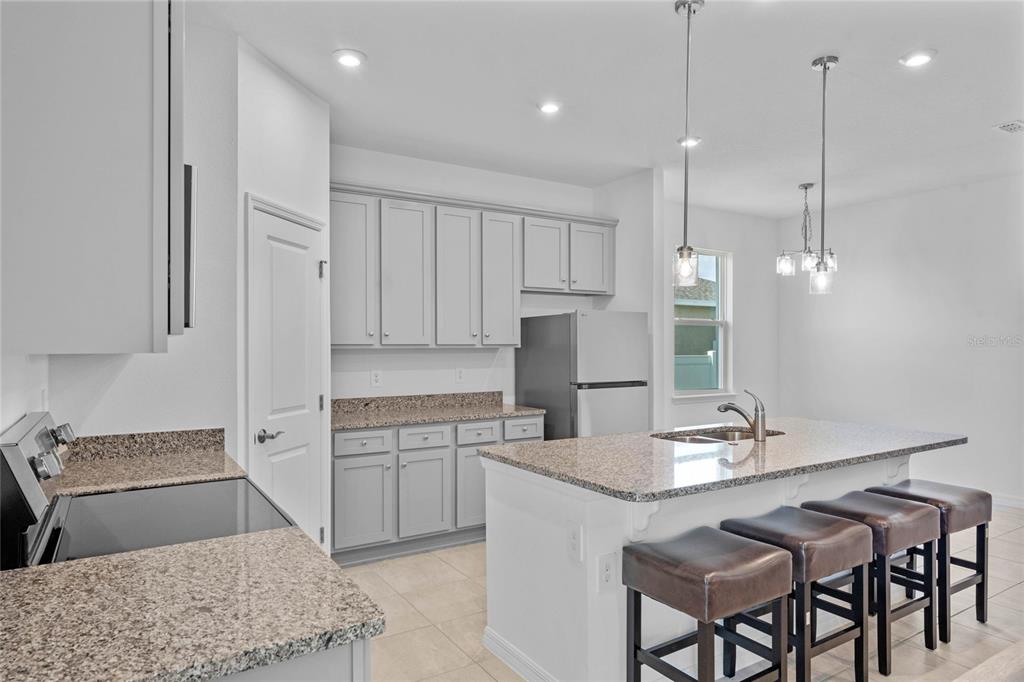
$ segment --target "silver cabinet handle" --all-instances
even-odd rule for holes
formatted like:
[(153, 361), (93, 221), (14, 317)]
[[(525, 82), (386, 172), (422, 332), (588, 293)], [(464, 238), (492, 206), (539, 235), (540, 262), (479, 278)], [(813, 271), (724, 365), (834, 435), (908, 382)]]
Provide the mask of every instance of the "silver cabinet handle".
[(384, 332), (384, 336), (387, 337), (391, 336), (390, 335), (390, 333), (388, 332)]
[(362, 440), (361, 442), (361, 446), (366, 446), (368, 443), (368, 441), (366, 440)]
[(477, 431), (476, 434), (478, 436), (482, 436), (482, 431)]
[(566, 279), (561, 277), (560, 282), (565, 283), (566, 281)]
[(473, 332), (472, 334), (472, 338), (473, 336), (474, 338), (478, 336), (478, 334), (477, 332)]
[(368, 335), (369, 337), (373, 337), (374, 336), (374, 332), (372, 331), (368, 331)]
[(273, 433), (268, 432), (266, 429), (260, 429), (255, 435), (256, 442), (262, 444), (269, 440), (273, 440), (285, 433), (282, 429)]
[(521, 426), (523, 432), (524, 430), (524, 432), (528, 430), (528, 426)]
[(487, 339), (488, 338), (491, 336), (490, 333), (486, 333), (486, 331), (484, 335)]
[(423, 437), (423, 440), (429, 440), (430, 437), (429, 434), (425, 434)]
[(386, 464), (384, 468), (386, 469), (384, 470), (390, 470), (392, 469), (392, 465), (390, 464)]
[(402, 463), (401, 466), (402, 469), (406, 469), (408, 465), (408, 463)]
[(572, 283), (578, 283), (578, 280), (573, 278)]

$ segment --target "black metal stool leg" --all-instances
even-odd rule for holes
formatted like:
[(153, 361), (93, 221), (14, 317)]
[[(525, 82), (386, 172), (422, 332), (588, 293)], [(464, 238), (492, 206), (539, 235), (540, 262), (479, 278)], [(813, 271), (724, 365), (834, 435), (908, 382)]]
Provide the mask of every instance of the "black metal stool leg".
[(858, 616), (857, 624), (860, 629), (860, 634), (854, 641), (854, 656), (855, 682), (868, 682), (868, 636), (869, 620), (867, 598), (867, 584), (869, 580), (868, 568), (865, 564), (853, 569), (854, 581), (852, 590), (853, 600), (853, 611)]
[[(736, 644), (727, 640), (723, 640), (723, 674), (727, 677), (731, 677), (735, 676), (736, 668)], [(723, 620), (723, 626), (727, 631), (736, 632), (736, 618), (729, 617)]]
[(697, 648), (697, 678), (698, 682), (715, 682), (715, 672), (715, 623), (706, 623), (698, 621), (697, 626), (698, 637)]
[(888, 555), (876, 554), (874, 562), (876, 605), (878, 662), (879, 672), (885, 675), (890, 675), (892, 657), (890, 628), (891, 622), (891, 584), (890, 559)]
[(787, 681), (789, 627), (788, 622), (788, 596), (784, 596), (774, 601), (772, 607), (772, 648), (774, 655), (774, 662), (778, 667), (778, 681), (783, 682)]
[(627, 645), (626, 676), (627, 682), (640, 682), (640, 675), (641, 663), (637, 658), (636, 653), (641, 641), (641, 593), (637, 591), (627, 587), (626, 595), (627, 605)]
[[(908, 561), (906, 567), (909, 570), (916, 570), (916, 556), (908, 550)], [(914, 590), (910, 587), (906, 587), (905, 592), (906, 599), (910, 599), (914, 598)]]
[(938, 601), (938, 618), (939, 638), (942, 643), (949, 643), (951, 636), (951, 605), (950, 548), (950, 538), (949, 534), (944, 534), (938, 539), (937, 562)]
[(983, 623), (987, 622), (988, 576), (988, 523), (976, 526), (976, 562), (978, 566), (977, 572), (981, 574), (981, 581), (975, 587), (975, 597), (976, 619)]
[(924, 564), (923, 569), (924, 583), (927, 589), (924, 595), (928, 600), (924, 610), (924, 630), (926, 649), (935, 650), (937, 646), (936, 636), (937, 624), (936, 601), (936, 580), (935, 541), (930, 541), (924, 544)]
[(796, 583), (794, 591), (794, 627), (795, 635), (794, 640), (796, 652), (796, 682), (811, 682), (810, 668), (812, 643), (811, 630), (809, 626), (809, 614), (812, 608), (811, 589), (811, 584)]

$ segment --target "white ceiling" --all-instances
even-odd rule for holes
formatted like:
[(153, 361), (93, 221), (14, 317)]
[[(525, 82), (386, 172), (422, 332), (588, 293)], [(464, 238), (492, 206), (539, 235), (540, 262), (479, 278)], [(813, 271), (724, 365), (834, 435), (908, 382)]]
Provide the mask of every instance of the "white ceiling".
[[(646, 167), (668, 167), (669, 198), (678, 198), (680, 148), (673, 142), (682, 133), (682, 19), (674, 14), (672, 0), (599, 2), (205, 2), (191, 6), (195, 20), (232, 29), (332, 105), (332, 141), (353, 146), (588, 186), (599, 185)], [(691, 126), (704, 141), (692, 154), (691, 197), (696, 204), (765, 216), (787, 216), (799, 213), (801, 196), (795, 185), (819, 179), (820, 74), (809, 69), (810, 60), (824, 52), (840, 56), (840, 65), (829, 77), (829, 204), (842, 205), (1024, 170), (1024, 137), (993, 130), (995, 124), (1024, 117), (1024, 2), (740, 1), (711, 0), (695, 19)], [(898, 65), (898, 56), (920, 46), (939, 50), (934, 63), (913, 72)], [(330, 57), (339, 47), (356, 47), (370, 55), (366, 66), (355, 72), (341, 68)], [(547, 119), (536, 110), (536, 103), (549, 97), (565, 104), (559, 116)]]

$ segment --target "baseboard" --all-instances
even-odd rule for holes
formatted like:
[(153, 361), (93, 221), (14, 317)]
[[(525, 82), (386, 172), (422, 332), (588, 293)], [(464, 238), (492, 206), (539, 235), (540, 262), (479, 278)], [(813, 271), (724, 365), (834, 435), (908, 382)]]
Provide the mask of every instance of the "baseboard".
[(429, 536), (332, 552), (332, 558), (342, 567), (351, 567), (361, 564), (376, 561), (482, 541), (486, 536), (485, 525), (471, 528), (441, 533)]
[(487, 649), (523, 678), (531, 682), (556, 682), (556, 678), (541, 667), (516, 647), (495, 632), (488, 625), (484, 631), (482, 642)]
[(1007, 507), (1019, 510), (1024, 509), (1024, 497), (1020, 497), (1007, 495), (1002, 495), (997, 493), (993, 495), (993, 502), (996, 507)]

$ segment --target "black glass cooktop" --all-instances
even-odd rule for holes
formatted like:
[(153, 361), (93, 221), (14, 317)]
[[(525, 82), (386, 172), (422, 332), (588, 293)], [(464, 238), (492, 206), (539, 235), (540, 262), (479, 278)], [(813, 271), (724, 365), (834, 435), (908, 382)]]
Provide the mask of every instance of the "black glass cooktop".
[(247, 479), (226, 480), (76, 497), (69, 500), (60, 523), (59, 540), (51, 561), (56, 562), (286, 527), (293, 525), (289, 519), (280, 511)]

